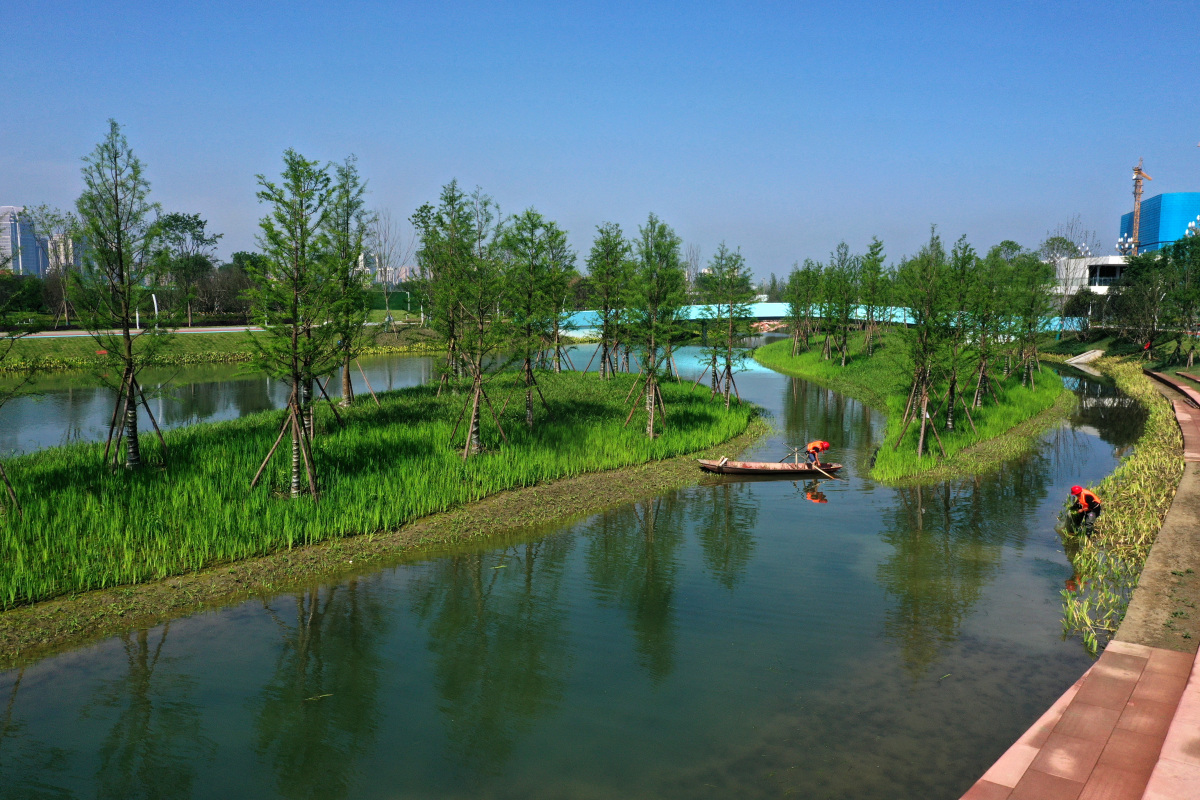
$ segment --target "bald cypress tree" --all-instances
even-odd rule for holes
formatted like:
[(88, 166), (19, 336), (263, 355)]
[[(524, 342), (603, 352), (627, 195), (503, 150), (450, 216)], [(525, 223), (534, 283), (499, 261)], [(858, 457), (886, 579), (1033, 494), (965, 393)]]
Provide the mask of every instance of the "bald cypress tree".
[(153, 314), (152, 292), (158, 277), (155, 255), (161, 232), (154, 219), (159, 207), (149, 200), (150, 187), (140, 160), (135, 156), (117, 122), (110, 119), (108, 134), (85, 159), (82, 171), (85, 187), (76, 204), (80, 222), (80, 238), (85, 242), (80, 269), (71, 274), (70, 294), (81, 325), (87, 328), (108, 362), (107, 373), (119, 375), (116, 401), (105, 450), (106, 461), (111, 450), (115, 464), (119, 460), (120, 444), (125, 443), (125, 467), (136, 470), (141, 464), (141, 445), (138, 430), (138, 404), (142, 404), (153, 423), (154, 418), (137, 378), (140, 370), (169, 340), (170, 326), (165, 318), (143, 327), (138, 324), (141, 309)]
[(660, 374), (670, 367), (660, 357), (670, 348), (671, 338), (678, 332), (679, 312), (686, 300), (685, 274), (680, 255), (681, 239), (670, 227), (651, 213), (645, 225), (640, 227), (636, 243), (636, 264), (628, 294), (629, 320), (629, 337), (636, 345), (642, 361), (642, 388), (638, 399), (644, 399), (647, 418), (646, 431), (649, 438), (655, 438), (655, 407), (665, 409), (658, 386)]

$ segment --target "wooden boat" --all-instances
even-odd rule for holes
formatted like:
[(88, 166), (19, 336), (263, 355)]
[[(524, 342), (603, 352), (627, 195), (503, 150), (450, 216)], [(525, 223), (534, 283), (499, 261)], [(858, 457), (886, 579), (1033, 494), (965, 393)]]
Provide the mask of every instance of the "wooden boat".
[(754, 462), (732, 461), (727, 459), (715, 460), (700, 459), (698, 462), (703, 470), (723, 474), (748, 474), (769, 475), (782, 477), (789, 476), (795, 477), (799, 475), (821, 477), (822, 471), (832, 475), (842, 468), (841, 464), (832, 463), (822, 464), (819, 470), (809, 463), (781, 462)]

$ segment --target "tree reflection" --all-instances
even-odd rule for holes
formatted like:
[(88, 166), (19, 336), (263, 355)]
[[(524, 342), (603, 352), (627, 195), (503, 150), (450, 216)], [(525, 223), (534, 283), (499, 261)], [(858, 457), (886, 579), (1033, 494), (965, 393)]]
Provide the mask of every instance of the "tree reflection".
[(165, 624), (155, 642), (147, 629), (121, 636), (127, 670), (122, 678), (105, 682), (84, 711), (84, 716), (97, 717), (102, 711), (115, 713), (113, 723), (99, 750), (99, 765), (96, 775), (99, 798), (183, 798), (192, 796), (196, 764), (215, 753), (215, 744), (202, 734), (199, 710), (193, 698), (196, 683), (191, 677), (169, 671), (162, 653), (171, 627)]
[(598, 520), (590, 527), (586, 559), (590, 578), (597, 589), (601, 604), (617, 604), (630, 614), (639, 662), (656, 682), (664, 680), (674, 668), (675, 620), (672, 604), (679, 568), (676, 552), (684, 539), (683, 513), (685, 509), (676, 492), (663, 496), (601, 514)]
[(70, 751), (30, 735), (26, 721), (16, 714), (17, 699), (25, 672), (23, 668), (16, 673), (11, 686), (0, 693), (4, 706), (0, 721), (0, 798), (18, 800), (69, 798), (75, 796), (69, 791), (51, 784), (52, 776), (65, 773), (70, 762)]
[(1030, 532), (1016, 511), (1044, 499), (1048, 461), (1038, 453), (1027, 458), (1003, 465), (997, 473), (962, 481), (897, 489), (898, 503), (885, 515), (882, 539), (895, 549), (878, 567), (878, 582), (896, 601), (885, 613), (884, 635), (899, 643), (907, 672), (916, 680), (960, 636), (962, 623), (982, 594), (983, 588), (997, 573), (1006, 543), (1021, 545)]
[[(867, 405), (802, 379), (790, 378), (782, 398), (784, 440), (792, 446), (801, 446), (810, 439), (820, 438), (830, 441), (834, 453), (853, 449), (859, 452), (859, 463), (868, 464), (871, 450), (875, 447), (873, 424), (876, 412)], [(843, 461), (842, 457), (836, 457), (832, 460)]]
[(695, 523), (706, 565), (721, 585), (732, 590), (742, 577), (753, 552), (755, 543), (753, 533), (757, 521), (758, 505), (753, 497), (744, 497), (749, 492), (747, 483), (728, 482), (712, 487), (711, 494), (704, 497), (704, 501), (695, 504), (699, 512)]
[(279, 795), (291, 798), (330, 798), (347, 796), (357, 757), (372, 745), (377, 727), (379, 676), (384, 663), (378, 651), (387, 621), (383, 604), (358, 578), (342, 585), (306, 591), (293, 597), (294, 615), (289, 623), (268, 603), (263, 604), (282, 634), (273, 675), (256, 700), (256, 751), (274, 770)]
[(560, 598), (565, 563), (572, 537), (554, 536), (503, 550), (449, 557), (430, 564), (430, 570), (417, 584), (413, 594), (415, 612), (428, 628), (428, 648), (433, 652), (436, 688), (450, 743), (466, 764), (482, 772), (496, 772), (508, 758), (520, 734), (560, 704), (571, 657), (566, 628), (566, 605)]

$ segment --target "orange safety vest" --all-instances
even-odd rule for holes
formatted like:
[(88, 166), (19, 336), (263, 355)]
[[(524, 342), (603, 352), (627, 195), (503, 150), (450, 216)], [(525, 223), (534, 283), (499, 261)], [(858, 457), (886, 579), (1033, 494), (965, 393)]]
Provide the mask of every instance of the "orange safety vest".
[(1087, 512), (1093, 510), (1093, 506), (1099, 506), (1102, 504), (1100, 498), (1090, 490), (1084, 489), (1079, 496), (1079, 502), (1083, 511)]
[(808, 444), (805, 449), (806, 452), (811, 453), (819, 454), (822, 450), (822, 441), (813, 441)]

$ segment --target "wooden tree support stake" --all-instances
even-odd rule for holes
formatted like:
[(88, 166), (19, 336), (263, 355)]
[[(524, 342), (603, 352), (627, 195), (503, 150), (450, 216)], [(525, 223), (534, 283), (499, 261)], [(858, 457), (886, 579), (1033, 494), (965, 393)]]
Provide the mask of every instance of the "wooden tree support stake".
[(165, 457), (167, 446), (161, 430), (160, 430), (150, 406), (139, 383), (133, 378), (133, 386), (136, 387), (141, 398), (143, 406), (146, 408), (148, 416), (163, 448)]
[(1, 463), (0, 465), (0, 478), (4, 483), (10, 498), (19, 515), (23, 517), (23, 510), (20, 505), (13, 487)]
[[(335, 403), (327, 392), (325, 387), (318, 378), (316, 382), (321, 393), (328, 402), (333, 413), (340, 427), (345, 427), (345, 424), (338, 411)], [(332, 373), (325, 383), (327, 384), (332, 381)]]
[(361, 365), (360, 361), (356, 357), (355, 363), (363, 377), (369, 391), (377, 406), (381, 408), (381, 404), (373, 390), (373, 389), (365, 372)]
[(250, 484), (252, 490), (256, 485), (266, 467), (282, 440), (288, 429), (291, 418), (291, 403), (289, 399), (288, 413), (285, 417), (278, 436), (268, 453), (261, 464)]

